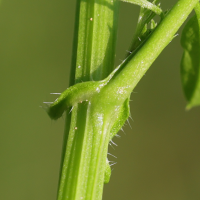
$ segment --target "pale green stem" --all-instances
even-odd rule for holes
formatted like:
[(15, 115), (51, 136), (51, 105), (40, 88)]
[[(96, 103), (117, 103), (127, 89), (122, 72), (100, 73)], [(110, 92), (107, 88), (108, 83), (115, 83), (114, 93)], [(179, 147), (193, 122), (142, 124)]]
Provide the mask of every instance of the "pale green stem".
[(140, 80), (158, 56), (162, 51), (173, 39), (175, 35), (180, 27), (184, 22), (195, 6), (198, 2), (198, 0), (179, 0), (164, 19), (162, 21), (156, 29), (151, 36), (141, 48), (133, 57), (130, 55), (125, 61), (122, 66), (111, 80), (109, 84), (107, 84), (102, 90), (100, 95), (99, 93), (98, 101), (102, 101), (102, 99), (106, 97), (109, 101), (109, 105), (121, 105), (123, 101), (127, 98)]
[(162, 11), (162, 9), (157, 6), (146, 0), (120, 0), (124, 2), (130, 3), (141, 6), (142, 8), (146, 8), (150, 10), (151, 10), (158, 15), (161, 15)]
[[(93, 96), (89, 102), (87, 101), (74, 106), (72, 113), (70, 128), (66, 151), (63, 163), (59, 191), (58, 196), (58, 200), (78, 200), (82, 199), (91, 200), (100, 200), (102, 196), (106, 158), (109, 139), (109, 134), (112, 124), (109, 124), (110, 120), (115, 117), (115, 113), (128, 97), (133, 89), (161, 52), (171, 41), (179, 28), (186, 19), (192, 10), (198, 2), (198, 0), (180, 0), (173, 8), (155, 30), (151, 36), (135, 55), (130, 55), (122, 65), (107, 85), (102, 88), (100, 92)], [(93, 79), (100, 80), (107, 77), (113, 67), (114, 59), (115, 36), (116, 32), (115, 20), (118, 8), (117, 1), (94, 0), (86, 1), (81, 0), (78, 4), (78, 10), (80, 10), (80, 14), (78, 18), (78, 36), (76, 49), (77, 53), (73, 61), (73, 65), (76, 69), (75, 82), (88, 81)]]
[[(63, 149), (64, 151), (61, 164), (62, 169), (58, 193), (58, 200), (78, 200), (82, 199), (93, 200), (97, 200), (102, 198), (104, 174), (108, 142), (108, 135), (101, 134), (103, 135), (94, 134), (92, 126), (90, 122), (90, 109), (87, 101), (85, 102), (74, 106), (72, 112), (70, 120), (70, 132), (68, 127), (66, 127), (65, 135), (69, 133), (68, 140), (65, 140)], [(84, 81), (97, 80), (101, 80), (107, 77), (114, 67), (115, 50), (117, 29), (117, 20), (119, 3), (118, 0), (77, 0), (75, 36), (73, 51), (71, 85)], [(98, 180), (92, 178), (96, 176), (96, 171), (99, 171), (100, 166), (102, 173), (98, 176)], [(102, 152), (103, 157), (94, 157), (95, 152)], [(98, 145), (95, 142), (104, 140), (104, 136), (106, 141)]]

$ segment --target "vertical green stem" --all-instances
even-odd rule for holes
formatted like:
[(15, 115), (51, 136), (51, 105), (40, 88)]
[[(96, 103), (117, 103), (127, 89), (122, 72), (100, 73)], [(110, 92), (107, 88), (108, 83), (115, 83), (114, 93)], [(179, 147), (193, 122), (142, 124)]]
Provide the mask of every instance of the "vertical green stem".
[[(129, 96), (132, 90), (160, 53), (173, 38), (175, 33), (187, 17), (199, 0), (180, 0), (161, 23), (146, 43), (136, 54), (125, 61), (122, 67), (109, 83), (89, 102), (81, 102), (73, 107), (70, 119), (70, 128), (66, 122), (65, 136), (69, 136), (65, 141), (67, 144), (63, 154), (62, 169), (58, 193), (58, 200), (78, 200), (82, 199), (91, 200), (101, 200), (103, 191), (104, 175), (106, 163), (107, 145), (108, 147), (110, 125), (107, 121), (115, 116), (115, 111), (120, 107)], [(114, 62), (118, 9), (118, 0), (77, 0), (77, 9), (75, 35), (72, 64), (72, 71), (73, 79), (71, 79), (71, 84), (93, 80), (101, 80), (108, 76), (114, 67)], [(68, 117), (70, 112), (67, 112)]]
[[(102, 198), (103, 185), (104, 179), (104, 171), (106, 159), (109, 136), (105, 134), (94, 134), (92, 124), (89, 123), (90, 119), (90, 107), (88, 101), (74, 106), (71, 114), (67, 113), (67, 119), (70, 124), (66, 122), (65, 133), (65, 137), (63, 150), (63, 154), (61, 164), (61, 173), (58, 194), (58, 200), (74, 200), (78, 199), (97, 200)], [(102, 80), (113, 70), (114, 66), (115, 49), (117, 29), (117, 20), (119, 3), (118, 0), (77, 0), (75, 31), (73, 50), (72, 65), (70, 85), (83, 81), (98, 80)]]

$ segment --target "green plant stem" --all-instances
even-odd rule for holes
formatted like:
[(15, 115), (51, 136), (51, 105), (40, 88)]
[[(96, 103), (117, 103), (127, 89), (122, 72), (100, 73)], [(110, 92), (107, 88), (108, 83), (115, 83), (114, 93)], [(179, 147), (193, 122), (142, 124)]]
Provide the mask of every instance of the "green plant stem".
[(109, 99), (108, 104), (118, 106), (116, 105), (121, 105), (124, 101), (130, 94), (142, 77), (165, 47), (173, 40), (174, 36), (180, 27), (184, 22), (195, 6), (198, 2), (198, 0), (179, 0), (164, 19), (162, 21), (150, 37), (135, 55), (130, 55), (124, 62), (113, 78), (111, 79), (110, 83), (105, 86), (97, 98), (97, 104), (105, 98)]
[[(100, 200), (102, 197), (107, 150), (110, 137), (109, 133), (113, 125), (111, 120), (115, 119), (115, 114), (123, 103), (129, 96), (131, 92), (154, 61), (162, 51), (172, 40), (177, 31), (198, 2), (198, 0), (180, 0), (162, 21), (150, 37), (137, 53), (128, 57), (107, 85), (88, 102), (81, 102), (73, 107), (70, 125), (70, 129), (66, 148), (62, 166), (62, 170), (58, 195), (58, 200), (64, 200), (68, 199), (73, 200), (85, 199), (90, 200)], [(71, 71), (75, 76), (74, 84), (82, 81), (97, 80), (103, 79), (110, 73), (113, 68), (114, 58), (114, 52), (116, 37), (116, 21), (118, 9), (117, 1), (94, 0), (86, 1), (80, 0), (77, 7), (78, 15), (76, 23), (78, 24), (76, 28), (74, 51), (75, 55), (72, 61), (72, 68), (76, 67), (76, 71)]]
[(162, 13), (162, 9), (159, 8), (159, 7), (152, 3), (146, 0), (121, 0), (124, 2), (130, 3), (141, 6), (141, 7), (146, 8), (150, 10), (151, 10), (158, 15), (160, 15)]
[[(89, 102), (84, 102), (73, 107), (70, 119), (70, 129), (67, 123), (65, 129), (65, 138), (63, 148), (63, 154), (61, 164), (62, 169), (58, 193), (58, 200), (77, 200), (81, 199), (94, 200), (102, 199), (103, 184), (104, 180), (104, 171), (108, 144), (105, 144), (106, 148), (102, 148), (102, 145), (96, 144), (102, 139), (102, 135), (94, 134), (92, 125), (91, 125), (88, 113), (89, 113)], [(84, 81), (97, 80), (103, 80), (113, 70), (114, 66), (115, 49), (117, 29), (117, 20), (119, 3), (118, 0), (108, 1), (110, 0), (77, 0), (75, 35), (73, 50), (71, 78), (70, 85)], [(100, 152), (103, 151), (103, 157), (95, 156), (96, 152)], [(69, 118), (69, 112), (67, 112), (67, 118)]]

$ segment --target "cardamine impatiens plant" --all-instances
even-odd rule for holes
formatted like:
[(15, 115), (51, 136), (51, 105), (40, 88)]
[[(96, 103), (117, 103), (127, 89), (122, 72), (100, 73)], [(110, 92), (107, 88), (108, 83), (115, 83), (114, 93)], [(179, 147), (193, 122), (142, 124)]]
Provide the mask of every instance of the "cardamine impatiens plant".
[[(70, 87), (63, 92), (54, 102), (46, 102), (46, 110), (51, 119), (56, 120), (62, 116), (66, 111), (66, 117), (60, 175), (57, 200), (101, 200), (102, 198), (104, 183), (108, 183), (111, 175), (111, 169), (110, 164), (107, 158), (108, 148), (108, 144), (122, 127), (129, 116), (129, 104), (130, 94), (146, 72), (165, 47), (172, 41), (180, 27), (185, 21), (194, 9), (195, 13), (187, 23), (182, 33), (181, 40), (181, 44), (184, 49), (181, 65), (181, 74), (183, 89), (188, 102), (187, 109), (200, 105), (200, 7), (199, 0), (180, 0), (169, 10), (163, 11), (159, 0), (150, 1), (144, 0), (124, 0), (124, 2), (141, 6), (135, 33), (131, 42), (129, 50), (123, 61), (119, 66), (115, 68), (114, 64), (120, 2), (117, 0), (77, 0), (75, 25), (72, 60), (70, 79)], [(155, 22), (155, 16), (159, 16), (159, 20)]]

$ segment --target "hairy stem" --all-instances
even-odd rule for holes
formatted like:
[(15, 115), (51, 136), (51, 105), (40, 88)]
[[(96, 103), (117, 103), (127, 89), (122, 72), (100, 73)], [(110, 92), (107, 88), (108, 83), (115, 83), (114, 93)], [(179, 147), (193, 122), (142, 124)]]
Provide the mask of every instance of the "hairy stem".
[[(179, 0), (145, 43), (138, 51), (131, 54), (122, 64), (108, 83), (95, 95), (88, 101), (77, 103), (73, 106), (70, 122), (70, 129), (66, 147), (63, 154), (62, 169), (58, 194), (58, 200), (77, 200), (81, 199), (94, 200), (100, 200), (102, 197), (103, 186), (106, 166), (106, 159), (108, 144), (110, 137), (110, 132), (113, 125), (112, 121), (116, 120), (122, 106), (134, 88), (161, 52), (171, 42), (179, 28), (199, 1), (197, 0)], [(77, 9), (76, 29), (72, 65), (72, 74), (75, 75), (70, 84), (79, 83), (83, 81), (101, 80), (108, 76), (114, 66), (114, 62), (116, 34), (116, 27), (118, 11), (118, 0), (111, 1), (107, 0), (78, 0)], [(66, 136), (69, 128), (66, 126)]]

